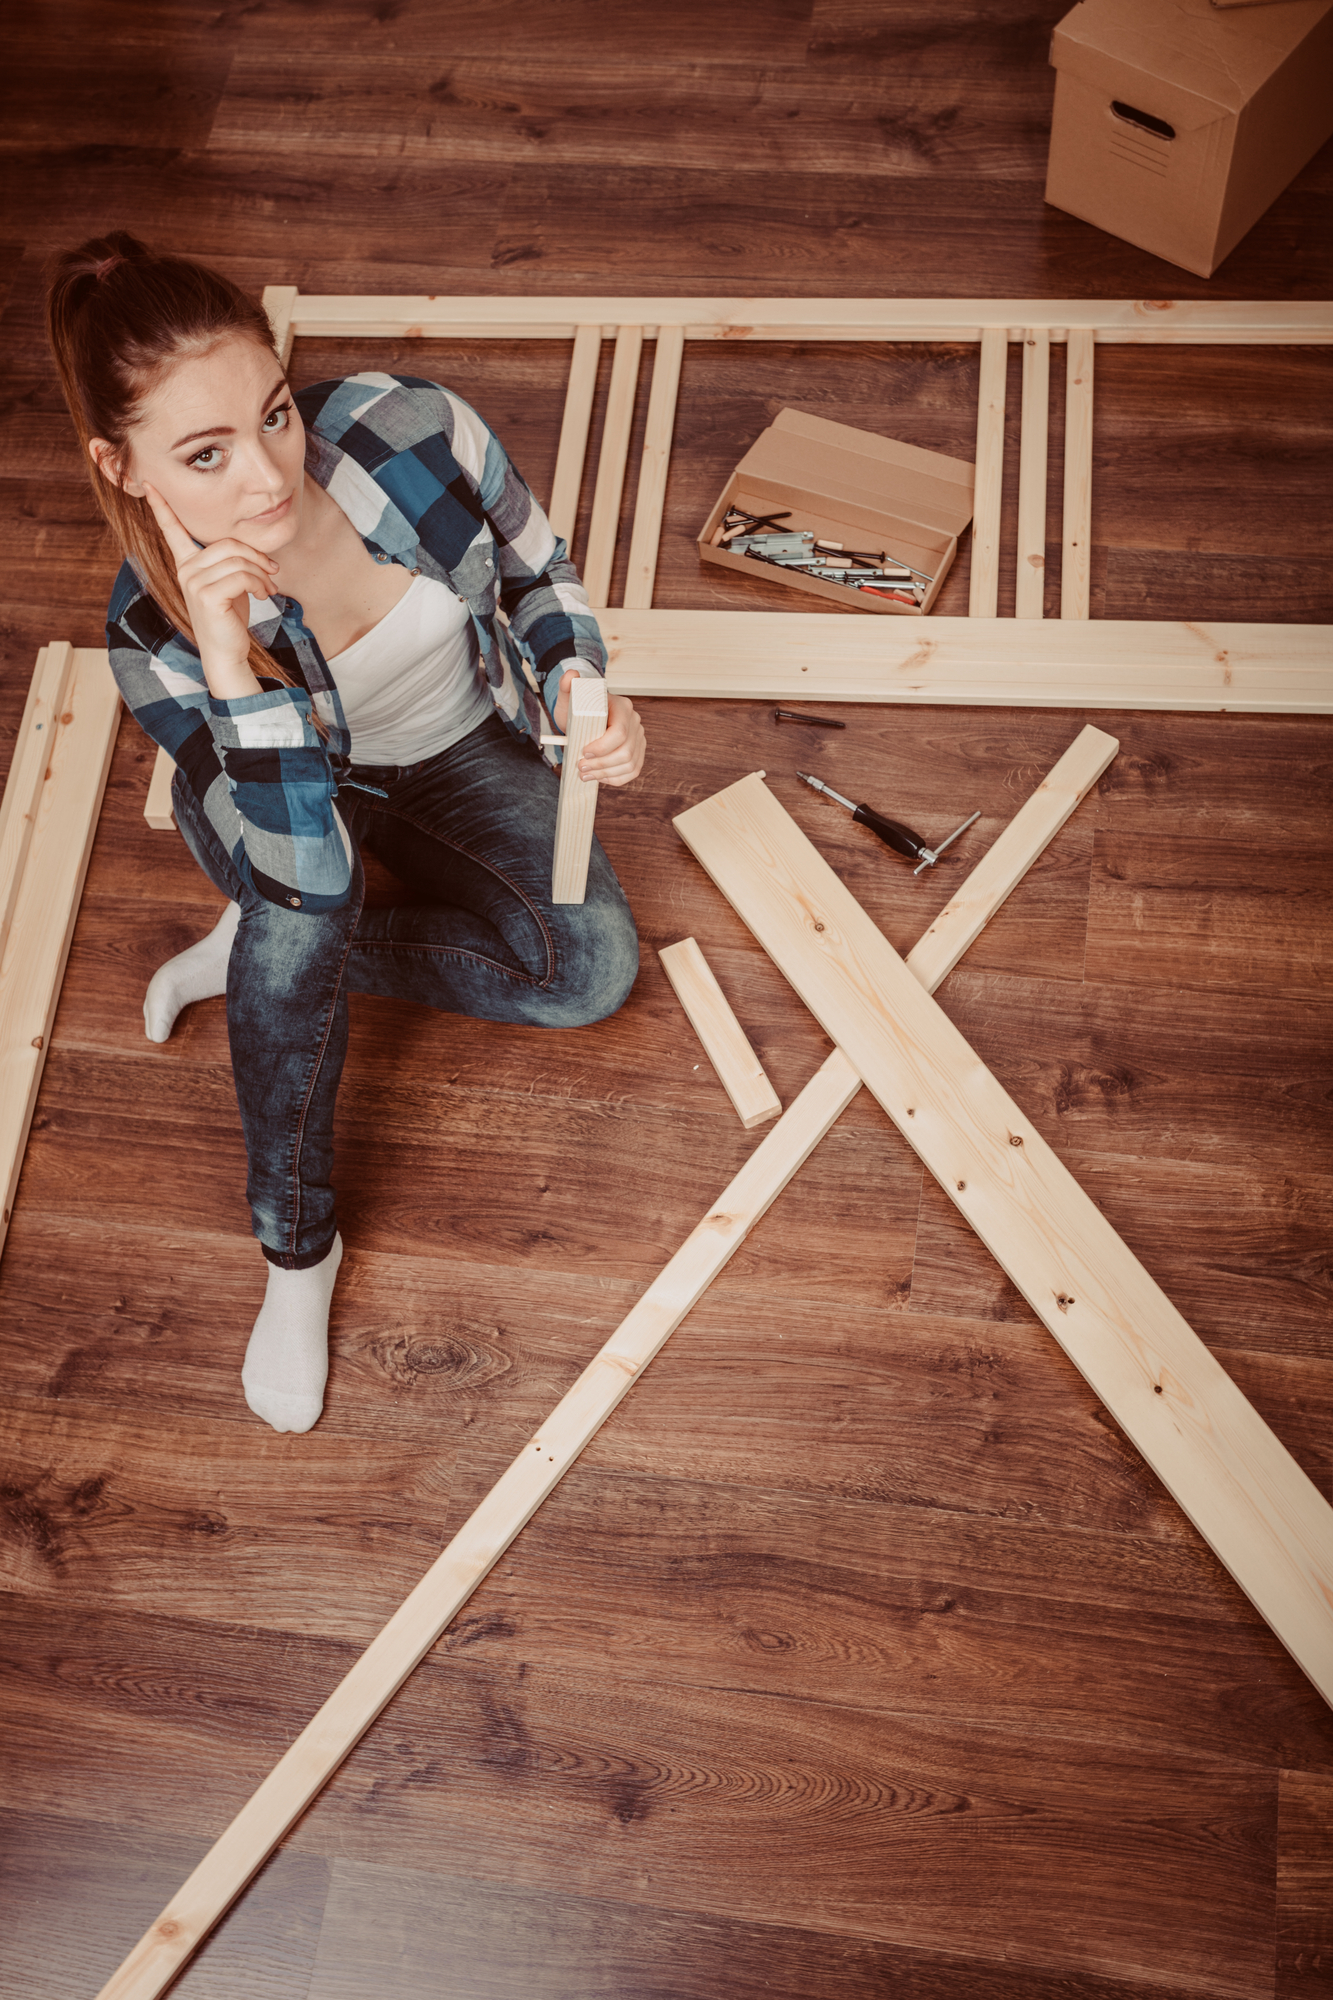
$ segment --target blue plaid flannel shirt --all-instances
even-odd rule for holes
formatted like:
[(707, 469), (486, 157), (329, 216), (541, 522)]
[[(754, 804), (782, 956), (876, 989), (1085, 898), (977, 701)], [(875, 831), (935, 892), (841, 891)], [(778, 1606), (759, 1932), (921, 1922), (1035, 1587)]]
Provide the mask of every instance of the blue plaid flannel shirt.
[[(484, 421), (454, 393), (425, 379), (368, 372), (303, 389), (295, 398), (306, 427), (306, 467), (345, 512), (372, 554), (443, 582), (467, 603), (478, 638), (479, 671), (510, 728), (535, 741), (569, 666), (591, 675), (606, 671), (601, 638), (577, 572), (531, 492)], [(246, 882), (268, 900), (316, 913), (345, 903), (351, 884), (350, 846), (333, 805), (339, 777), (349, 764), (350, 738), (334, 678), (294, 599), (250, 600), (249, 626), (296, 682), (291, 688), (269, 682), (255, 696), (220, 701), (209, 694), (197, 648), (166, 619), (126, 562), (117, 576), (108, 610), (107, 639), (111, 665), (122, 695), (147, 734), (171, 754)], [(313, 727), (312, 708), (327, 728), (327, 741)]]

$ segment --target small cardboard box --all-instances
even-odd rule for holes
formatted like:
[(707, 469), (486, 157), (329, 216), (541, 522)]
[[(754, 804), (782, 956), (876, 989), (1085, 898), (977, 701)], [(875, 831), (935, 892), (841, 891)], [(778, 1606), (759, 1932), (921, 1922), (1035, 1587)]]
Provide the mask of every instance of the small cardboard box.
[(1053, 31), (1050, 60), (1058, 71), (1045, 201), (1200, 276), (1208, 278), (1333, 131), (1333, 0), (1279, 0), (1279, 4), (1220, 6), (1213, 0), (1081, 0)]
[[(974, 465), (792, 409), (783, 409), (737, 465), (699, 535), (701, 559), (861, 609), (914, 617), (930, 611), (956, 554), (958, 538), (971, 519), (974, 501)], [(783, 530), (812, 529), (819, 539), (878, 550), (930, 576), (930, 582), (920, 607), (875, 597), (833, 581), (787, 572), (712, 544), (711, 540), (732, 504), (753, 514), (791, 509)]]

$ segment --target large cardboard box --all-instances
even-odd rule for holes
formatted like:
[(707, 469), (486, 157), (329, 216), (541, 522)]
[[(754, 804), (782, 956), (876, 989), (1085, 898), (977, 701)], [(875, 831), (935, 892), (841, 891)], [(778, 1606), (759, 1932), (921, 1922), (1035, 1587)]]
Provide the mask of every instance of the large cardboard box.
[(1200, 276), (1210, 276), (1333, 130), (1333, 0), (1293, 0), (1219, 7), (1214, 0), (1081, 0), (1054, 30), (1050, 59), (1058, 72), (1045, 197), (1050, 203)]
[[(702, 559), (854, 607), (894, 615), (921, 616), (930, 611), (956, 554), (958, 539), (973, 516), (975, 465), (792, 409), (783, 409), (736, 466), (700, 533), (698, 543)], [(931, 578), (921, 607), (873, 597), (829, 580), (779, 570), (711, 543), (732, 504), (754, 514), (790, 508), (792, 517), (782, 528), (813, 530), (818, 538), (847, 546), (880, 549)]]

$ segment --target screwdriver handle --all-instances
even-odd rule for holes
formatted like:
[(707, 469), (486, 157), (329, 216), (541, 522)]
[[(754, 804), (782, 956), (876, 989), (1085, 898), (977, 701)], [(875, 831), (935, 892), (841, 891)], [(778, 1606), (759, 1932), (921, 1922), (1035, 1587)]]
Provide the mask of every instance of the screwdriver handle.
[(926, 851), (926, 842), (905, 825), (883, 816), (862, 803), (856, 807), (852, 816), (855, 821), (865, 825), (893, 850), (910, 859), (916, 859)]

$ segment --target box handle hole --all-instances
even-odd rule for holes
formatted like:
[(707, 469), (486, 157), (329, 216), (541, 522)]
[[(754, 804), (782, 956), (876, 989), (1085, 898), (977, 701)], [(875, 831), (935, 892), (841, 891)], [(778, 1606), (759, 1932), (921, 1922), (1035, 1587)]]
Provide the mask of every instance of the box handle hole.
[(1120, 101), (1113, 101), (1111, 108), (1116, 116), (1166, 140), (1173, 140), (1176, 135), (1175, 128), (1165, 121)]

